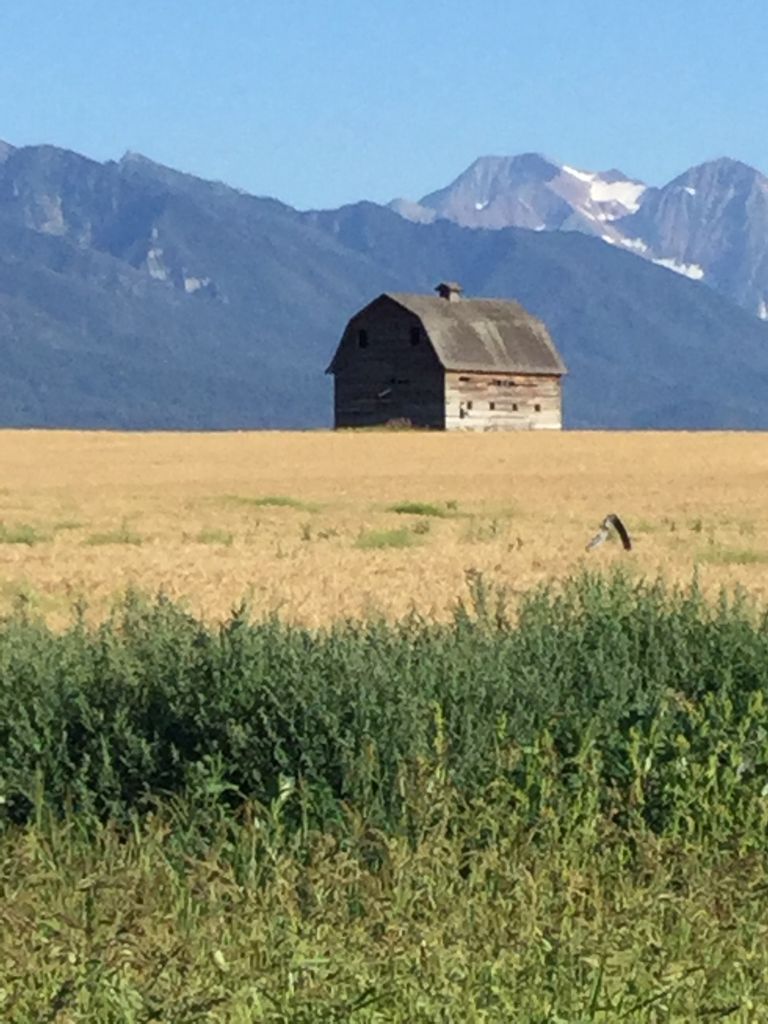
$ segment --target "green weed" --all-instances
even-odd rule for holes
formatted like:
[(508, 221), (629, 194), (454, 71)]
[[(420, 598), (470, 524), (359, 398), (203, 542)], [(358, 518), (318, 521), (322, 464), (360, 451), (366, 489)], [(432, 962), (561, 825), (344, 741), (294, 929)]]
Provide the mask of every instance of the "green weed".
[[(442, 505), (424, 502), (402, 502), (388, 507), (387, 511), (399, 514), (436, 517), (441, 518), (447, 518), (456, 515), (457, 506), (455, 502)], [(453, 507), (449, 507), (452, 503)]]
[(286, 508), (311, 512), (319, 510), (319, 505), (303, 501), (289, 496), (281, 495), (251, 496), (243, 495), (227, 495), (222, 499), (225, 503), (244, 507), (263, 508)]
[(89, 546), (125, 545), (138, 546), (143, 544), (145, 538), (140, 534), (130, 529), (125, 522), (120, 527), (113, 530), (98, 532), (91, 534), (85, 538), (84, 543)]
[(217, 545), (229, 547), (233, 544), (234, 536), (232, 532), (219, 528), (202, 528), (194, 538), (197, 543), (204, 544)]
[(714, 544), (698, 552), (698, 562), (715, 565), (739, 565), (762, 564), (768, 563), (768, 552), (749, 548), (732, 548)]
[(65, 532), (81, 529), (85, 526), (81, 521), (74, 519), (65, 519), (57, 521), (53, 524), (52, 529), (55, 532)]
[(373, 550), (389, 548), (405, 548), (414, 546), (419, 543), (418, 537), (414, 531), (406, 528), (399, 529), (371, 530), (361, 532), (355, 543), (355, 547), (365, 550)]
[(0, 594), (5, 599), (10, 602), (16, 611), (25, 611), (38, 607), (40, 603), (40, 593), (27, 579), (3, 581), (0, 585)]
[(0, 523), (0, 544), (18, 544), (30, 546), (50, 540), (50, 534), (33, 525), (24, 523), (10, 524)]

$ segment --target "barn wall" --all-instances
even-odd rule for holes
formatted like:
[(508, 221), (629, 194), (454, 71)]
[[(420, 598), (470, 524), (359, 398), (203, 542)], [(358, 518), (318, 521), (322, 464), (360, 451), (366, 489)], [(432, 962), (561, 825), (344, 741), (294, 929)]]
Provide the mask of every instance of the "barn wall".
[(536, 376), (446, 372), (445, 379), (446, 430), (498, 431), (503, 430), (562, 429), (561, 396), (561, 380), (556, 376)]
[[(408, 420), (415, 426), (441, 429), (444, 425), (444, 372), (416, 317), (389, 300), (382, 300), (351, 321), (344, 335), (335, 363), (334, 405), (336, 427), (347, 427), (380, 425), (394, 420)], [(360, 347), (359, 333), (363, 329), (366, 333), (366, 347)], [(411, 330), (419, 328), (419, 340), (415, 345), (412, 341)]]

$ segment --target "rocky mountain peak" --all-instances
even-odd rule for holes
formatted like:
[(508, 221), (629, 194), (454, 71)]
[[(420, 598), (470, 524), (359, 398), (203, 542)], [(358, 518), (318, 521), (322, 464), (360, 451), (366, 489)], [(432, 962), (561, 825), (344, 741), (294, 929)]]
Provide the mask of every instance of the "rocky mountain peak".
[(396, 199), (390, 207), (408, 220), (426, 223), (443, 218), (467, 227), (500, 229), (517, 226), (538, 231), (577, 231), (592, 235), (694, 280), (702, 280), (764, 319), (768, 319), (768, 179), (760, 171), (737, 159), (722, 157), (697, 164), (661, 187), (649, 187), (616, 168), (600, 172), (582, 170), (533, 152), (510, 157), (486, 156), (476, 160), (448, 186), (424, 196), (418, 203)]
[(723, 157), (693, 166), (658, 191), (672, 190), (682, 188), (692, 195), (691, 189), (706, 192), (722, 192), (728, 190), (748, 192), (756, 188), (763, 189), (768, 188), (768, 178), (757, 169), (741, 161)]
[(615, 170), (605, 173), (583, 171), (557, 162), (542, 154), (530, 152), (514, 156), (485, 156), (477, 159), (449, 185), (425, 196), (417, 203), (403, 199), (393, 200), (390, 207), (408, 219), (422, 223), (441, 218), (453, 221), (463, 226), (498, 229), (510, 226), (524, 227), (534, 230), (577, 230), (600, 235), (610, 230), (603, 226), (635, 210), (646, 186)]
[(692, 167), (661, 188), (650, 190), (636, 213), (620, 221), (617, 226), (625, 237), (643, 242), (643, 254), (662, 265), (705, 281), (763, 319), (768, 318), (768, 180), (760, 171), (741, 161), (728, 158), (718, 158)]
[(531, 181), (546, 182), (557, 176), (560, 171), (560, 166), (542, 154), (532, 152), (511, 156), (483, 156), (474, 161), (451, 185), (472, 178), (483, 181), (502, 179), (519, 182)]

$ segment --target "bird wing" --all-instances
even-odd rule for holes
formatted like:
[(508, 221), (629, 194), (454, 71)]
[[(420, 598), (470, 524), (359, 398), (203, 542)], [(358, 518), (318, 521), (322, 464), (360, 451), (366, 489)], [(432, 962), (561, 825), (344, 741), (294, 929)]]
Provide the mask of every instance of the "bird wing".
[(632, 549), (632, 543), (628, 531), (617, 514), (611, 513), (606, 518), (604, 522), (614, 528), (620, 538), (623, 548), (628, 551)]
[(603, 527), (588, 543), (586, 546), (587, 551), (593, 550), (605, 542), (609, 536), (609, 532), (607, 528)]

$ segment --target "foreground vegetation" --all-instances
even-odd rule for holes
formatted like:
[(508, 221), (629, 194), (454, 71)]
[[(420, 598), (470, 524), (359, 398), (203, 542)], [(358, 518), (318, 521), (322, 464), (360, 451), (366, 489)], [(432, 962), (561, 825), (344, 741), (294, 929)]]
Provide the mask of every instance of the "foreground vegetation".
[(510, 616), (503, 596), (477, 575), (451, 621), (351, 622), (315, 632), (238, 612), (221, 629), (204, 624), (166, 600), (131, 598), (98, 629), (78, 620), (57, 634), (22, 610), (0, 625), (0, 885), (1, 1018), (5, 1021), (525, 1022), (768, 1020), (768, 878), (765, 845), (768, 816), (768, 617), (741, 600), (707, 603), (697, 591), (582, 575), (563, 585), (530, 593)]

